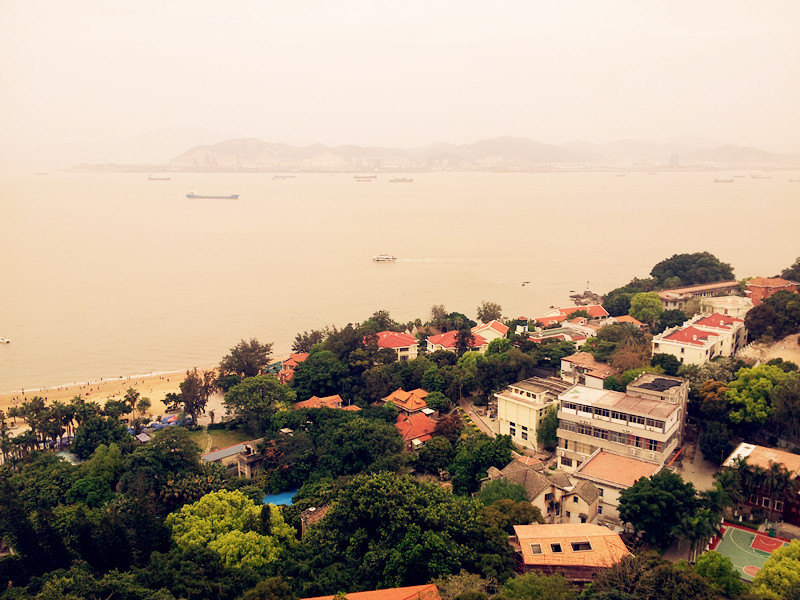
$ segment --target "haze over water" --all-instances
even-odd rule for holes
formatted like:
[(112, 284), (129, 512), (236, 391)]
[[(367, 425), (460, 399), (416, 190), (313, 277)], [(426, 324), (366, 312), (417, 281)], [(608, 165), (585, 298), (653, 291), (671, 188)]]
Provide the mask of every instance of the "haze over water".
[[(297, 331), (365, 320), (375, 309), (388, 309), (396, 320), (426, 319), (433, 303), (471, 315), (482, 299), (501, 303), (505, 315), (536, 316), (553, 304), (566, 303), (570, 291), (589, 287), (600, 294), (648, 272), (654, 263), (675, 253), (708, 250), (733, 265), (737, 276), (772, 275), (792, 263), (797, 253), (796, 225), (800, 220), (800, 184), (789, 182), (790, 173), (773, 172), (771, 179), (737, 178), (734, 184), (713, 184), (716, 173), (631, 173), (621, 178), (612, 173), (416, 173), (412, 184), (389, 183), (387, 174), (370, 183), (358, 183), (348, 174), (300, 174), (295, 179), (273, 180), (269, 174), (173, 174), (170, 182), (147, 181), (146, 175), (53, 172), (46, 176), (6, 171), (0, 190), (2, 288), (0, 292), (0, 335), (14, 340), (0, 347), (0, 391), (215, 364), (242, 337), (275, 342), (275, 353), (287, 353)], [(192, 185), (201, 193), (240, 193), (239, 200), (189, 200), (184, 196)], [(381, 251), (398, 255), (398, 263), (374, 264), (370, 258)]]

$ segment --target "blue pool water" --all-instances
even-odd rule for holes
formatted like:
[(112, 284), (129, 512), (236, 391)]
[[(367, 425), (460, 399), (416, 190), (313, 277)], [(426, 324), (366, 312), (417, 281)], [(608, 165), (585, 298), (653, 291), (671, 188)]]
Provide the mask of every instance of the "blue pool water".
[(277, 494), (270, 495), (266, 495), (263, 500), (263, 504), (287, 505), (288, 506), (292, 505), (292, 498), (298, 491), (297, 489)]

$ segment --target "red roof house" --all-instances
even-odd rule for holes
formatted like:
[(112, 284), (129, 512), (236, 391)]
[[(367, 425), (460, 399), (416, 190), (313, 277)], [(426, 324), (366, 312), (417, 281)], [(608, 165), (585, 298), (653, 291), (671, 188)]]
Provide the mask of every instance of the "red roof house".
[(493, 320), (488, 323), (477, 325), (471, 329), (472, 333), (480, 335), (486, 339), (489, 343), (495, 339), (505, 338), (509, 328), (502, 323), (496, 320)]
[(426, 442), (430, 440), (435, 430), (436, 422), (421, 412), (417, 412), (409, 415), (399, 414), (395, 425), (404, 442), (406, 449), (410, 450), (419, 448)]
[(430, 394), (426, 391), (418, 388), (410, 392), (407, 392), (399, 388), (383, 399), (384, 402), (392, 402), (402, 413), (409, 414), (419, 412), (428, 407), (425, 399)]
[[(360, 592), (355, 592), (346, 594), (347, 600), (442, 600), (437, 588), (434, 584), (427, 584), (425, 585)], [(319, 597), (307, 598), (301, 600), (335, 600), (335, 596), (321, 596)]]
[(343, 400), (338, 394), (333, 396), (321, 397), (313, 396), (307, 400), (301, 402), (295, 403), (294, 407), (310, 409), (315, 408), (322, 408), (341, 409), (355, 411), (361, 410), (358, 406), (351, 405), (349, 406), (343, 406)]
[(779, 278), (771, 278), (757, 277), (747, 281), (747, 293), (751, 300), (754, 306), (758, 306), (766, 299), (778, 291), (782, 291), (797, 292), (799, 283)]
[[(453, 330), (444, 333), (431, 336), (427, 338), (428, 351), (432, 352), (438, 350), (456, 351), (456, 342), (457, 330)], [(484, 337), (478, 334), (473, 333), (471, 343), (469, 349), (484, 352), (489, 344)]]
[(376, 334), (378, 347), (382, 349), (389, 349), (394, 350), (397, 354), (399, 359), (413, 359), (417, 357), (419, 343), (415, 336), (405, 333), (393, 331), (383, 331)]

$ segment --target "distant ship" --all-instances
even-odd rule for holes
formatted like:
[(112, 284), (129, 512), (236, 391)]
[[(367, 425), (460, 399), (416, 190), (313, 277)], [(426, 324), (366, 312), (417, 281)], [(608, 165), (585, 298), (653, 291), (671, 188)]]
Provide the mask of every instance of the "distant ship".
[(762, 175), (750, 174), (751, 178), (756, 179), (771, 179), (771, 176), (766, 175)]
[(272, 179), (279, 180), (295, 178), (295, 176), (293, 175), (274, 175), (272, 178)]
[(378, 175), (356, 175), (352, 178), (357, 179), (362, 179), (366, 180), (377, 179)]
[(375, 262), (394, 262), (398, 259), (396, 256), (387, 254), (379, 254), (374, 256), (372, 260)]
[(190, 192), (186, 194), (186, 197), (190, 199), (238, 199), (240, 194), (220, 195), (209, 195), (197, 194), (193, 189)]
[(732, 178), (724, 179), (726, 178), (715, 178), (714, 181), (716, 183), (730, 183), (734, 182), (734, 179)]
[(150, 181), (170, 181), (172, 177), (157, 177), (149, 174), (148, 179)]
[(412, 178), (394, 178), (389, 180), (390, 183), (410, 183), (414, 181), (414, 179)]

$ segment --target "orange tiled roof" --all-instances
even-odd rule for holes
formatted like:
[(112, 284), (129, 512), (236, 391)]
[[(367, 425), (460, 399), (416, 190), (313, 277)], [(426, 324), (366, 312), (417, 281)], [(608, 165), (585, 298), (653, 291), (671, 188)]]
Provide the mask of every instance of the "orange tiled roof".
[(542, 327), (547, 327), (554, 324), (559, 323), (567, 319), (566, 315), (555, 315), (557, 316), (541, 317), (534, 318), (534, 321), (540, 323)]
[(377, 343), (379, 348), (390, 348), (394, 349), (410, 347), (418, 344), (417, 338), (409, 334), (392, 331), (383, 331), (376, 334), (377, 336)]
[(408, 412), (412, 412), (421, 410), (428, 407), (425, 399), (428, 395), (427, 391), (421, 389), (417, 389), (410, 392), (407, 392), (399, 388), (384, 398), (384, 402), (391, 402), (400, 408)]
[(493, 320), (488, 323), (484, 324), (480, 324), (472, 328), (471, 331), (478, 334), (485, 330), (490, 329), (503, 336), (505, 336), (509, 329), (507, 326), (496, 320)]
[(732, 466), (734, 457), (745, 457), (748, 465), (758, 466), (764, 469), (769, 469), (772, 463), (781, 464), (795, 477), (800, 477), (800, 455), (795, 454), (777, 449), (760, 446), (742, 442), (726, 460), (722, 466)]
[(577, 476), (583, 475), (612, 483), (626, 488), (631, 486), (642, 477), (649, 478), (660, 470), (660, 466), (633, 458), (614, 454), (602, 450), (584, 463), (576, 472)]
[(613, 317), (617, 323), (632, 323), (638, 327), (642, 327), (643, 323), (629, 315), (621, 315), (623, 316)]
[[(525, 565), (536, 566), (572, 566), (595, 567), (611, 567), (630, 553), (618, 534), (605, 527), (593, 524), (574, 523), (570, 524), (516, 525), (514, 529)], [(573, 550), (572, 543), (590, 542), (591, 550)], [(540, 552), (535, 554), (532, 545), (539, 545)], [(553, 544), (560, 546), (561, 552), (554, 551)]]
[(404, 442), (425, 436), (430, 436), (434, 433), (436, 422), (422, 413), (414, 413), (406, 416), (402, 414), (398, 415), (396, 427)]
[[(456, 337), (458, 332), (457, 329), (440, 334), (431, 336), (427, 339), (431, 344), (440, 345), (446, 348), (456, 348)], [(480, 334), (472, 334), (472, 341), (470, 348), (480, 347), (488, 343)]]
[(694, 324), (698, 326), (705, 326), (718, 328), (729, 329), (737, 323), (741, 323), (745, 322), (741, 319), (716, 313), (713, 314), (698, 320)]
[[(346, 593), (347, 600), (442, 600), (437, 588), (434, 584), (428, 584), (426, 585), (387, 589), (363, 592)], [(307, 598), (301, 600), (334, 600), (335, 596), (318, 596), (320, 597)]]
[(294, 404), (295, 408), (342, 408), (343, 402), (342, 398), (338, 395), (339, 394), (322, 398), (313, 396), (307, 400)]
[(710, 339), (719, 337), (719, 334), (711, 332), (704, 331), (691, 326), (676, 330), (662, 339), (670, 340), (682, 343), (687, 343), (698, 346), (704, 346)]
[(747, 283), (748, 286), (763, 287), (785, 287), (795, 285), (798, 283), (780, 278), (772, 278), (756, 277), (751, 279)]
[(568, 316), (573, 313), (579, 311), (585, 311), (589, 314), (590, 318), (596, 318), (609, 316), (608, 312), (600, 305), (582, 305), (584, 306), (579, 306), (556, 309), (563, 315)]
[(587, 352), (579, 352), (561, 359), (575, 365), (590, 369), (593, 376), (598, 376), (604, 378), (618, 373), (619, 371), (606, 363), (598, 362), (593, 355)]

